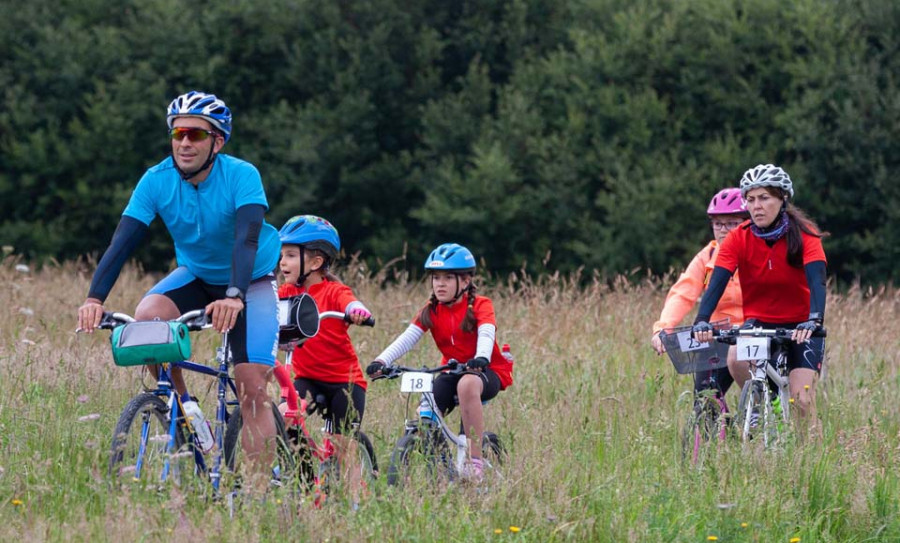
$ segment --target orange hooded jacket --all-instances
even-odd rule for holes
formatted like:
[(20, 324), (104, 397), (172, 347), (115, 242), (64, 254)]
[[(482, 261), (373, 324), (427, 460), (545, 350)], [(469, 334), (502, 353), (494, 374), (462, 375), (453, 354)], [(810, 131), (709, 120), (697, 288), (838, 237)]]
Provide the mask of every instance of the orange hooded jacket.
[[(714, 267), (718, 250), (717, 242), (713, 239), (709, 244), (696, 254), (689, 265), (669, 291), (659, 319), (653, 326), (653, 335), (657, 334), (664, 328), (677, 327), (693, 307), (706, 287)], [(732, 325), (739, 325), (743, 323), (742, 299), (738, 272), (736, 271), (730, 280), (711, 318), (712, 322), (729, 319)]]

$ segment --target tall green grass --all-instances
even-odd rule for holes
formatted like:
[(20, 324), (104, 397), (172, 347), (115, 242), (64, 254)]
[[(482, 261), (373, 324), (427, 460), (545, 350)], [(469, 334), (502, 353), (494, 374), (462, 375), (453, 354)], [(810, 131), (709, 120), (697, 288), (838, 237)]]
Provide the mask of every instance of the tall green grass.
[[(820, 441), (789, 443), (783, 451), (765, 451), (731, 442), (716, 447), (701, 468), (683, 464), (677, 429), (689, 406), (678, 398), (692, 386), (689, 377), (676, 375), (667, 360), (652, 353), (648, 332), (664, 298), (665, 286), (653, 281), (586, 282), (557, 276), (495, 279), (480, 289), (496, 301), (500, 341), (510, 343), (516, 358), (515, 384), (486, 408), (487, 425), (501, 436), (510, 453), (504, 483), (483, 494), (466, 487), (432, 488), (420, 481), (401, 491), (376, 483), (358, 511), (352, 512), (340, 495), (318, 510), (306, 499), (275, 492), (265, 503), (246, 502), (232, 520), (225, 504), (211, 500), (206, 486), (112, 489), (106, 471), (111, 433), (123, 405), (147, 380), (139, 370), (114, 367), (108, 349), (108, 334), (74, 335), (75, 313), (87, 289), (91, 270), (74, 263), (25, 272), (16, 270), (18, 262), (8, 257), (0, 266), (0, 539), (130, 541), (206, 540), (261, 541), (306, 539), (316, 541), (701, 541), (790, 542), (900, 541), (900, 485), (896, 457), (899, 449), (898, 294), (892, 289), (829, 295), (828, 373), (819, 387), (819, 406), (824, 432)], [(354, 264), (343, 270), (344, 278), (378, 317), (377, 328), (351, 330), (363, 363), (371, 359), (401, 330), (427, 297), (427, 287), (400, 274), (372, 273)], [(364, 428), (373, 440), (383, 471), (402, 426), (406, 406), (396, 381), (370, 383)], [(130, 313), (154, 280), (129, 267), (120, 279), (106, 307)], [(429, 337), (406, 360), (411, 364), (433, 364), (439, 359)], [(193, 377), (188, 383), (211, 415), (214, 395), (207, 380)], [(198, 358), (209, 357), (217, 338), (210, 332), (194, 343)]]

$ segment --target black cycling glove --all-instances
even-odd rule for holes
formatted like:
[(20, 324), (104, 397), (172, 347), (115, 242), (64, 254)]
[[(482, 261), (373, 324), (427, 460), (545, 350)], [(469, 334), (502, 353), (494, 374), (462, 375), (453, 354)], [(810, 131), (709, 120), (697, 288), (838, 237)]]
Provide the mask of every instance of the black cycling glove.
[(383, 372), (386, 366), (382, 361), (376, 360), (368, 365), (366, 369), (367, 375), (371, 376), (379, 372)]
[(490, 362), (487, 358), (483, 357), (477, 357), (469, 360), (466, 364), (468, 369), (482, 369), (488, 366)]

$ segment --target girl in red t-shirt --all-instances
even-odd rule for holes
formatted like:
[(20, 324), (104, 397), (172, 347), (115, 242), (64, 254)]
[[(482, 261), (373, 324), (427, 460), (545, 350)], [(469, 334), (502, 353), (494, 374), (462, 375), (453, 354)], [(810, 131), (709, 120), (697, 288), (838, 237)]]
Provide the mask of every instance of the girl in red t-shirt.
[(496, 342), (496, 320), (492, 301), (486, 297), (477, 295), (473, 279), (476, 263), (471, 251), (457, 244), (443, 244), (435, 249), (427, 259), (424, 268), (431, 273), (432, 295), (428, 303), (418, 314), (411, 325), (367, 367), (368, 375), (377, 375), (382, 369), (410, 351), (426, 331), (430, 331), (442, 357), (442, 365), (453, 359), (466, 363), (467, 371), (460, 375), (441, 374), (434, 381), (433, 392), (437, 406), (443, 414), (451, 412), (458, 397), (460, 413), (470, 447), (471, 463), (466, 466), (463, 476), (477, 482), (483, 477), (483, 462), (481, 452), (481, 438), (485, 428), (482, 403), (496, 396), (498, 392), (512, 384), (512, 363), (503, 356)]
[[(359, 361), (348, 334), (348, 324), (339, 319), (323, 319), (320, 324), (318, 333), (293, 350), (292, 362), (296, 388), (300, 397), (324, 395), (334, 430), (333, 440), (338, 460), (350, 478), (359, 478), (359, 470), (350, 464), (356, 462), (355, 442), (344, 435), (357, 431), (364, 413), (367, 383), (362, 374)], [(280, 267), (285, 282), (278, 289), (279, 298), (288, 298), (306, 293), (312, 296), (320, 311), (338, 311), (346, 313), (353, 324), (361, 324), (371, 317), (369, 310), (354, 297), (353, 291), (328, 271), (333, 260), (337, 258), (340, 248), (338, 231), (326, 220), (311, 214), (290, 218), (279, 232), (282, 244)], [(351, 489), (356, 489), (355, 481), (350, 480)]]

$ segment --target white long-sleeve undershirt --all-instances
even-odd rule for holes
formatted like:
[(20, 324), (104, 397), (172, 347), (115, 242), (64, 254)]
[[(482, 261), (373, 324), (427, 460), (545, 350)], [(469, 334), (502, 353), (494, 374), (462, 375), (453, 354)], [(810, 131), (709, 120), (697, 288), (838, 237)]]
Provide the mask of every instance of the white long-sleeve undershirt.
[(496, 332), (496, 327), (488, 323), (478, 325), (478, 336), (475, 357), (482, 357), (490, 360), (492, 355), (495, 342)]
[(408, 328), (395, 339), (376, 359), (381, 361), (389, 365), (410, 351), (421, 338), (424, 334), (423, 330), (414, 324), (410, 324)]

